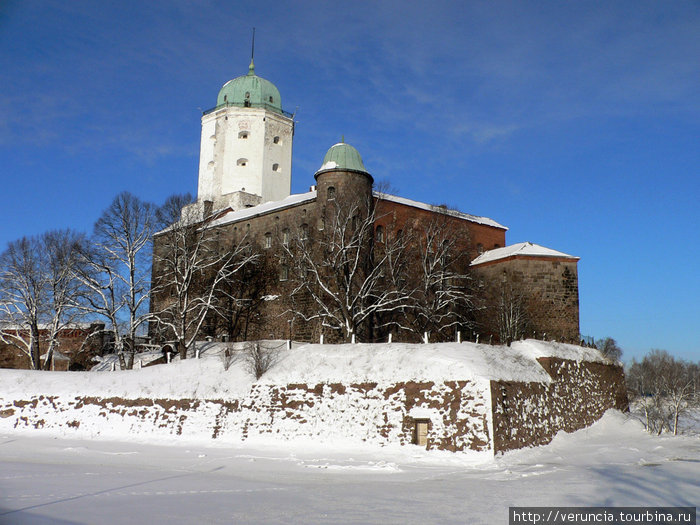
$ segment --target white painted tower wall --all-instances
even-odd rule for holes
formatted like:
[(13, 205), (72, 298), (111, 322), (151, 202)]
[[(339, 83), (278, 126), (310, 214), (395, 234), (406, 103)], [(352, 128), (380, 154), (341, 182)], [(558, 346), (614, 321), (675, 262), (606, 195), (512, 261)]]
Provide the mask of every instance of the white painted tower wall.
[(241, 201), (239, 192), (260, 196), (259, 203), (284, 199), (291, 194), (291, 169), (293, 129), (293, 119), (264, 109), (229, 106), (203, 116), (201, 140), (198, 192), (198, 201), (210, 200), (214, 202), (214, 208), (221, 208)]

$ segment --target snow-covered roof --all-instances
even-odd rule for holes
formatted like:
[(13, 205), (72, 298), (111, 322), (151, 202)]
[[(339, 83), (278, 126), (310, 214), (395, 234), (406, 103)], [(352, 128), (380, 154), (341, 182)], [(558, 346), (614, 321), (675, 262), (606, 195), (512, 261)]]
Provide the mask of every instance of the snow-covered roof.
[(429, 211), (441, 213), (465, 220), (505, 230), (509, 228), (489, 218), (469, 214), (439, 206), (431, 205), (426, 203), (415, 201), (409, 199), (375, 191), (374, 195), (376, 198), (409, 206)]
[(539, 245), (529, 242), (523, 242), (500, 248), (489, 250), (480, 255), (472, 261), (471, 265), (474, 266), (494, 261), (518, 256), (541, 257), (547, 257), (566, 258), (576, 260), (580, 258)]
[(213, 227), (249, 219), (259, 216), (302, 204), (303, 203), (312, 201), (316, 199), (317, 193), (316, 189), (305, 193), (291, 195), (282, 200), (268, 202), (249, 208), (236, 211), (232, 211), (217, 219), (207, 224), (207, 227)]

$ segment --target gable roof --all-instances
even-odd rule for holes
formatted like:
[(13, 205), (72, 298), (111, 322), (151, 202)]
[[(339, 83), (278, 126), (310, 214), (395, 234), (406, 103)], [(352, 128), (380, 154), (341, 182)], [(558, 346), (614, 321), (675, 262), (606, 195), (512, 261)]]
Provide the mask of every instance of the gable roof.
[(570, 255), (539, 245), (529, 242), (523, 242), (500, 248), (489, 250), (481, 254), (472, 261), (471, 266), (474, 266), (486, 263), (509, 258), (522, 256), (533, 257), (559, 258), (573, 260), (579, 260), (579, 257)]

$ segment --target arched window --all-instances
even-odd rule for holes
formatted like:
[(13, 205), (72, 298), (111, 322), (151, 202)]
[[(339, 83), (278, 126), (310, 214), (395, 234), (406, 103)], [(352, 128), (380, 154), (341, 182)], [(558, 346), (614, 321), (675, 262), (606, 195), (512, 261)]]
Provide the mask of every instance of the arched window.
[(271, 248), (272, 244), (272, 236), (270, 232), (266, 232), (265, 235), (264, 246), (266, 249)]
[(327, 199), (330, 200), (334, 200), (335, 198), (336, 191), (335, 187), (331, 186), (329, 186), (327, 192)]
[(274, 163), (272, 167), (272, 170), (276, 172), (278, 172), (280, 171), (280, 167), (278, 163)]
[(276, 144), (278, 144), (280, 142), (280, 138), (279, 136), (275, 136), (273, 139), (273, 143)]
[(375, 238), (377, 242), (384, 242), (384, 230), (383, 226), (380, 225), (376, 227), (376, 231)]
[(301, 239), (304, 240), (308, 239), (308, 235), (309, 231), (308, 224), (304, 223), (305, 224), (302, 224), (300, 229), (301, 231)]
[(239, 158), (237, 161), (237, 166), (239, 166), (243, 167), (247, 165), (248, 159), (244, 158)]
[(282, 233), (282, 241), (285, 246), (289, 244), (290, 236), (290, 234), (289, 229), (284, 229)]
[(247, 131), (240, 131), (238, 135), (238, 138), (241, 139), (247, 139), (249, 136), (249, 132)]

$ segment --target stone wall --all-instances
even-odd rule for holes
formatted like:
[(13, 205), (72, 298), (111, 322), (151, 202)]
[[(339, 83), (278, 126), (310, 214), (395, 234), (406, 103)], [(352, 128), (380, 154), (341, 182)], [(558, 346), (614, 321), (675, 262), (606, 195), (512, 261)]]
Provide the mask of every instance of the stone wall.
[(481, 265), (474, 268), (476, 274), (482, 281), (487, 310), (482, 321), (483, 328), (497, 337), (498, 331), (494, 326), (495, 309), (499, 305), (504, 286), (508, 288), (512, 300), (522, 298), (527, 315), (527, 331), (524, 336), (575, 343), (579, 341), (579, 303), (577, 263), (576, 259), (569, 259), (549, 257), (527, 257), (519, 256)]
[(0, 432), (11, 432), (15, 429), (43, 429), (47, 432), (79, 436), (100, 436), (114, 439), (133, 436), (196, 439), (214, 439), (236, 443), (249, 439), (267, 437), (280, 440), (305, 439), (320, 442), (337, 440), (384, 445), (414, 443), (415, 413), (430, 419), (427, 449), (458, 451), (490, 451), (488, 385), (464, 381), (447, 381), (443, 383), (423, 382), (403, 382), (386, 385), (371, 383), (347, 384), (292, 384), (284, 386), (254, 384), (248, 395), (237, 400), (137, 399), (82, 397), (37, 396), (24, 400), (0, 399)]
[(588, 426), (596, 421), (610, 408), (626, 411), (628, 406), (623, 370), (620, 366), (589, 362), (582, 362), (549, 357), (537, 359), (553, 379), (551, 383), (533, 383), (498, 381), (491, 381), (491, 395), (493, 415), (494, 451), (499, 452), (549, 443), (560, 430), (571, 432)]

